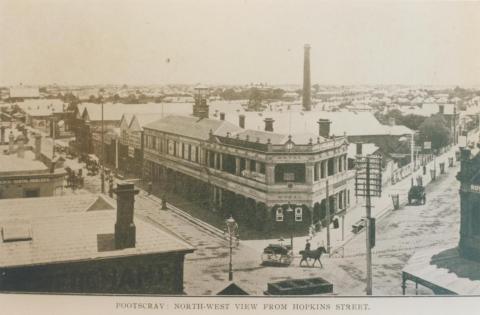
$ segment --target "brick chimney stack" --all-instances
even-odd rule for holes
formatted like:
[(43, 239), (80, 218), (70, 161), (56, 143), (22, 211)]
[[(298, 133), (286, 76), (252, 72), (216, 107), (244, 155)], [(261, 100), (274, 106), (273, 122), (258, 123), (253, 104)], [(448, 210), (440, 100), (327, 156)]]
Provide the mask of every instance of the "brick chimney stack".
[(12, 131), (10, 131), (9, 136), (9, 154), (13, 154), (14, 152), (14, 136)]
[(356, 155), (362, 155), (363, 153), (363, 144), (361, 143), (356, 143)]
[(328, 119), (319, 119), (317, 123), (319, 124), (319, 135), (324, 138), (330, 138), (330, 127), (331, 121)]
[(40, 160), (41, 154), (41, 138), (42, 138), (40, 134), (37, 134), (33, 137), (35, 137), (35, 145), (34, 149), (35, 157), (36, 160)]
[(224, 112), (220, 112), (220, 120), (224, 121), (225, 119), (225, 113)]
[(0, 129), (1, 134), (0, 135), (0, 143), (2, 146), (5, 142), (5, 126), (1, 126)]
[(17, 149), (17, 156), (20, 158), (24, 158), (25, 149), (24, 145), (25, 139), (21, 134), (17, 139), (18, 144)]
[(239, 127), (241, 128), (245, 128), (245, 115), (239, 115)]
[(306, 112), (311, 110), (311, 87), (310, 66), (310, 46), (309, 44), (305, 44), (304, 49), (304, 64), (303, 91), (303, 108)]
[(273, 132), (274, 130), (273, 126), (274, 120), (273, 118), (266, 118), (264, 119), (265, 125), (265, 131), (268, 131)]
[(115, 225), (115, 249), (133, 248), (135, 247), (136, 239), (136, 228), (134, 222), (134, 207), (135, 195), (140, 191), (134, 188), (134, 184), (126, 183), (117, 184), (117, 188), (113, 190), (117, 195), (117, 219)]

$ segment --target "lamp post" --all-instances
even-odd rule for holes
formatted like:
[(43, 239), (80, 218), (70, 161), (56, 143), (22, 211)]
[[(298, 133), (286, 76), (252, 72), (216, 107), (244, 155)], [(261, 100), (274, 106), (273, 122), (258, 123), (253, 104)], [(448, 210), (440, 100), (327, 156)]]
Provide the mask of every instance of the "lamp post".
[(105, 182), (104, 184), (105, 179), (104, 170), (104, 103), (102, 98), (101, 105), (101, 177), (100, 175), (101, 181), (101, 193), (104, 194), (105, 192)]
[(229, 254), (230, 252), (229, 259), (229, 281), (233, 281), (232, 257), (233, 238), (235, 237), (238, 243), (238, 236), (239, 238), (238, 231), (238, 225), (231, 215), (225, 222), (226, 223), (226, 227), (225, 232), (227, 232), (229, 236)]
[(290, 224), (290, 242), (292, 252), (293, 250), (293, 234), (294, 218), (293, 213), (294, 211), (289, 202), (286, 212), (288, 213), (288, 217)]

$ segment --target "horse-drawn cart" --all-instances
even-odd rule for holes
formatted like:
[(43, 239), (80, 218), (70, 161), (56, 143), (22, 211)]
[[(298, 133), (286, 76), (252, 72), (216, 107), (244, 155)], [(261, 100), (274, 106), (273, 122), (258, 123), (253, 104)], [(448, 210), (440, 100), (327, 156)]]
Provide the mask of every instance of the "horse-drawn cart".
[(288, 266), (292, 263), (293, 259), (293, 253), (291, 248), (289, 245), (273, 244), (269, 244), (264, 250), (261, 256), (262, 260), (262, 265), (271, 266)]

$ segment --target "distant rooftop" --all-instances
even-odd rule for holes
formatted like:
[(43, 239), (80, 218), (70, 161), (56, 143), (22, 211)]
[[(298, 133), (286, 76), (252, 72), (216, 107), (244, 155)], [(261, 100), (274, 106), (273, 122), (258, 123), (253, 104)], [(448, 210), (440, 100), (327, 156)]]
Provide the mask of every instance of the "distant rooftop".
[(47, 166), (41, 162), (37, 160), (33, 160), (28, 158), (19, 158), (15, 153), (10, 155), (6, 155), (0, 154), (0, 175), (9, 175), (14, 173), (19, 174), (19, 172), (44, 171), (48, 170)]

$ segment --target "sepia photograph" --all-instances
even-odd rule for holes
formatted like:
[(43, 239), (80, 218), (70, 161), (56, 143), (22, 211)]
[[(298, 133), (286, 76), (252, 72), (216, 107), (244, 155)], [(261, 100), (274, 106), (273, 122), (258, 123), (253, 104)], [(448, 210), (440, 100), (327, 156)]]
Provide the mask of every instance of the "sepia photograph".
[(197, 314), (201, 313), (278, 314), (308, 313), (391, 314), (474, 314), (480, 305), (480, 1), (399, 1), (227, 0), (0, 0), (0, 304), (7, 314), (121, 314), (134, 313)]

